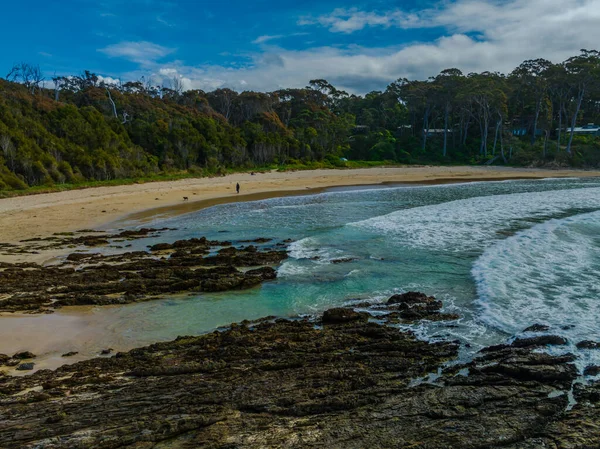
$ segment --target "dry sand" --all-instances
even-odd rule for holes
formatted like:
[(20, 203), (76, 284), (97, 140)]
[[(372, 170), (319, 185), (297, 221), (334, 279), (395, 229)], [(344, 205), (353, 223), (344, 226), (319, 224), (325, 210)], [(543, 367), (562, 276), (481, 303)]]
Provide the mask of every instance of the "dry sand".
[[(188, 212), (219, 203), (257, 199), (310, 192), (328, 187), (388, 183), (427, 182), (431, 183), (502, 179), (600, 176), (600, 171), (556, 170), (486, 167), (446, 167), (413, 166), (396, 168), (375, 168), (344, 170), (323, 170), (288, 172), (276, 172), (230, 175), (223, 177), (190, 179), (168, 182), (155, 182), (121, 186), (101, 187), (4, 199), (0, 199), (0, 242), (16, 243), (20, 240), (35, 237), (48, 237), (54, 233), (90, 229), (108, 229), (136, 222), (146, 222), (152, 219)], [(236, 181), (241, 184), (241, 195), (235, 193)], [(15, 257), (1, 256), (0, 260), (15, 261)], [(183, 196), (190, 198), (184, 203)]]

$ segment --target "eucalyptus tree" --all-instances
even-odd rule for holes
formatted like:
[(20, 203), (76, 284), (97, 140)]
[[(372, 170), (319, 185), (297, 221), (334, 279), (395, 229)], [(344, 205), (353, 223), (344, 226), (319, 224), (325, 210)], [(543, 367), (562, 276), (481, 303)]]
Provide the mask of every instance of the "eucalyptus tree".
[(227, 121), (229, 121), (234, 111), (235, 104), (238, 93), (228, 88), (221, 88), (207, 94), (207, 97), (210, 104), (217, 112), (224, 116)]
[(537, 134), (538, 122), (542, 108), (548, 92), (548, 81), (547, 74), (552, 65), (550, 61), (543, 59), (536, 59), (525, 61), (509, 75), (514, 79), (516, 85), (518, 86), (517, 93), (522, 96), (526, 103), (530, 100), (533, 104), (533, 119), (531, 135), (531, 144), (534, 144)]
[(587, 50), (583, 49), (580, 55), (569, 58), (564, 64), (567, 75), (567, 81), (570, 85), (573, 91), (574, 99), (574, 107), (572, 108), (571, 127), (569, 139), (566, 151), (570, 155), (572, 151), (572, 143), (575, 132), (575, 127), (577, 123), (577, 119), (585, 96), (600, 80), (600, 52), (593, 50)]
[(443, 143), (443, 156), (447, 156), (447, 151), (448, 131), (450, 114), (454, 105), (455, 105), (458, 93), (464, 80), (463, 74), (459, 69), (453, 68), (443, 70), (435, 79), (434, 83), (437, 87), (437, 101), (443, 110), (444, 118)]
[[(489, 129), (493, 119), (496, 118), (501, 121), (503, 114), (499, 114), (499, 111), (504, 111), (506, 106), (507, 98), (505, 90), (506, 84), (504, 76), (498, 73), (484, 72), (480, 74), (475, 73), (469, 74), (467, 83), (465, 87), (467, 90), (466, 97), (469, 98), (474, 106), (471, 111), (473, 117), (479, 126), (481, 139), (479, 154), (487, 158), (488, 148)], [(498, 130), (498, 121), (496, 121), (496, 135)]]
[(405, 78), (398, 80), (389, 87), (395, 91), (398, 96), (411, 112), (412, 120), (412, 128), (417, 129), (416, 119), (418, 115), (422, 115), (422, 127), (420, 127), (420, 133), (422, 140), (422, 151), (425, 151), (430, 128), (432, 115), (435, 109), (436, 103), (436, 93), (438, 86), (433, 83), (433, 77), (426, 81), (412, 81)]

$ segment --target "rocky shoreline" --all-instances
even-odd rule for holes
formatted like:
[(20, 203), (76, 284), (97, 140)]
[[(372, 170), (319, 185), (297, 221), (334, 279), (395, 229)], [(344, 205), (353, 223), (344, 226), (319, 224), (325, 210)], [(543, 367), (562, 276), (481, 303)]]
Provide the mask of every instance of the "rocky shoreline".
[[(317, 319), (284, 320), (270, 317), (254, 322), (245, 322), (199, 337), (180, 337), (173, 341), (61, 367), (55, 371), (43, 370), (26, 377), (0, 377), (0, 448), (252, 448), (273, 447), (390, 448), (598, 448), (600, 431), (600, 384), (574, 384), (578, 376), (571, 354), (555, 357), (536, 351), (544, 345), (561, 343), (542, 334), (519, 342), (487, 348), (467, 364), (456, 364), (459, 342), (427, 343), (389, 324), (400, 320), (455, 319), (440, 312), (440, 302), (419, 293), (397, 295), (379, 308), (390, 313), (377, 317), (349, 308), (331, 309)], [(576, 401), (570, 409), (569, 395)]]
[[(288, 242), (273, 243), (270, 247), (258, 249), (254, 244), (264, 244), (272, 241), (263, 238), (248, 242), (210, 241), (203, 237), (151, 245), (148, 250), (111, 254), (99, 252), (72, 252), (62, 262), (48, 266), (31, 263), (0, 263), (0, 312), (50, 313), (57, 308), (76, 305), (110, 305), (152, 300), (165, 295), (223, 291), (250, 288), (276, 277), (276, 272), (271, 266), (279, 263), (287, 257), (286, 247)], [(36, 248), (79, 247), (96, 247), (158, 235), (164, 229), (143, 229), (136, 231), (125, 231), (112, 235), (99, 234), (53, 238), (48, 242), (35, 241)], [(17, 251), (27, 251), (22, 248)]]

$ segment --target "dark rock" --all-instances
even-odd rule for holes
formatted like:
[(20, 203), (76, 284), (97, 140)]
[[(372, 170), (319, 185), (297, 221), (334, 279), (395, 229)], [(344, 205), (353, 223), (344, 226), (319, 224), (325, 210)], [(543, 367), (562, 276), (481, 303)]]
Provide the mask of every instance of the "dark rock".
[(18, 360), (31, 359), (36, 358), (36, 355), (28, 351), (24, 351), (22, 352), (21, 352), (14, 354), (12, 358)]
[[(0, 379), (0, 447), (7, 448), (59, 446), (84, 449), (118, 447), (233, 447), (244, 449), (279, 447), (385, 448), (389, 447), (440, 448), (496, 448), (517, 449), (597, 447), (600, 418), (600, 386), (575, 384), (573, 391), (577, 404), (567, 411), (568, 396), (554, 393), (569, 391), (577, 375), (571, 356), (554, 357), (527, 349), (510, 347), (475, 358), (472, 362), (442, 372), (433, 385), (417, 382), (458, 356), (458, 345), (449, 342), (427, 343), (397, 329), (359, 320), (336, 326), (315, 327), (314, 322), (304, 319), (290, 320), (272, 319), (243, 324), (198, 337), (181, 337), (172, 342), (154, 344), (109, 358), (98, 358), (22, 377), (7, 376)], [(459, 368), (468, 370), (468, 376), (456, 375)], [(31, 390), (42, 385), (44, 391)]]
[(364, 322), (368, 321), (370, 315), (366, 313), (360, 313), (348, 308), (333, 308), (325, 311), (322, 317), (322, 322), (325, 324), (333, 324), (353, 322), (355, 321)]
[(399, 304), (397, 303), (406, 304), (418, 304), (431, 302), (436, 300), (434, 297), (429, 297), (425, 294), (420, 292), (408, 292), (406, 293), (394, 295), (388, 299), (387, 304)]
[(158, 243), (160, 244), (156, 244), (150, 247), (150, 251), (156, 252), (157, 251), (161, 251), (168, 250), (172, 249), (172, 245), (167, 243)]
[(74, 351), (70, 352), (67, 353), (63, 354), (62, 353), (62, 357), (71, 357), (76, 355), (79, 354), (78, 352)]
[[(150, 300), (169, 294), (221, 291), (250, 288), (276, 277), (276, 272), (270, 267), (244, 272), (234, 267), (262, 267), (279, 263), (287, 257), (287, 251), (259, 250), (253, 246), (245, 248), (227, 248), (212, 256), (205, 255), (232, 243), (225, 241), (210, 241), (203, 237), (177, 241), (173, 243), (154, 245), (151, 250), (168, 250), (172, 252), (170, 257), (157, 259), (153, 252), (140, 251), (108, 255), (97, 253), (84, 254), (76, 253), (69, 255), (67, 263), (44, 267), (33, 264), (27, 265), (5, 264), (0, 279), (0, 291), (8, 297), (0, 302), (0, 311), (23, 311), (31, 313), (46, 313), (60, 307), (74, 305), (111, 305)], [(123, 231), (116, 235), (127, 239), (156, 232), (149, 229), (144, 229), (137, 231)], [(97, 239), (99, 236), (82, 236), (74, 239), (88, 239), (78, 243), (83, 244), (90, 239)]]
[(35, 365), (35, 363), (31, 362), (27, 363), (23, 363), (17, 366), (16, 370), (20, 371), (24, 371), (33, 370)]
[(67, 260), (69, 261), (78, 262), (83, 260), (88, 259), (92, 256), (91, 255), (86, 253), (72, 253), (67, 256)]
[(330, 261), (333, 264), (349, 263), (350, 262), (356, 261), (358, 259), (352, 258), (341, 258), (339, 259), (334, 259)]
[(273, 240), (272, 238), (256, 238), (258, 239), (250, 240), (240, 240), (240, 243), (267, 243)]
[(404, 320), (409, 321), (428, 320), (433, 321), (437, 321), (457, 319), (458, 316), (450, 314), (439, 314), (442, 307), (442, 302), (437, 300), (433, 297), (429, 297), (423, 293), (417, 292), (407, 292), (407, 293), (391, 296), (387, 302), (387, 306), (398, 309), (400, 312), (399, 316)]
[(0, 354), (0, 366), (4, 365), (6, 362), (10, 360), (10, 357), (8, 355), (4, 354)]
[(550, 328), (549, 326), (541, 324), (535, 324), (523, 330), (523, 332), (530, 332), (534, 333), (539, 332), (545, 332), (549, 330)]
[(586, 340), (578, 343), (577, 343), (576, 347), (579, 349), (600, 349), (600, 343), (593, 341)]
[(594, 365), (590, 365), (585, 368), (583, 374), (586, 376), (595, 376), (600, 375), (600, 366)]
[(554, 345), (567, 345), (568, 341), (564, 338), (559, 336), (550, 335), (541, 336), (528, 338), (521, 338), (514, 340), (511, 346), (513, 347), (520, 348), (539, 346)]
[(113, 351), (112, 347), (107, 349), (103, 349), (100, 353), (102, 355), (108, 355), (112, 353)]

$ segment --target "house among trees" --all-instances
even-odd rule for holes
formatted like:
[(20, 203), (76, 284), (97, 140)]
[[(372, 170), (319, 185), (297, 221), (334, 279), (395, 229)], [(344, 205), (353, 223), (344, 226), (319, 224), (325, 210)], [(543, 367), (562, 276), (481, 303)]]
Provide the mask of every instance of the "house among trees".
[(369, 132), (369, 126), (363, 125), (356, 125), (353, 130), (354, 133), (357, 134), (365, 134)]
[(446, 129), (446, 130), (442, 128), (443, 129), (431, 129), (423, 130), (423, 133), (427, 133), (428, 138), (429, 137), (439, 135), (443, 135), (445, 131), (448, 134), (454, 133), (452, 129)]
[[(526, 136), (530, 134), (530, 132), (529, 128), (525, 127), (517, 127), (512, 129), (512, 132), (513, 136), (517, 136), (521, 137)], [(536, 129), (535, 134), (536, 137), (542, 136), (544, 134), (544, 130), (540, 129)]]
[(568, 127), (566, 131), (570, 133), (572, 130), (574, 134), (579, 135), (591, 135), (595, 136), (600, 137), (600, 125), (596, 125), (592, 123), (590, 123), (586, 125), (581, 127), (569, 128)]

